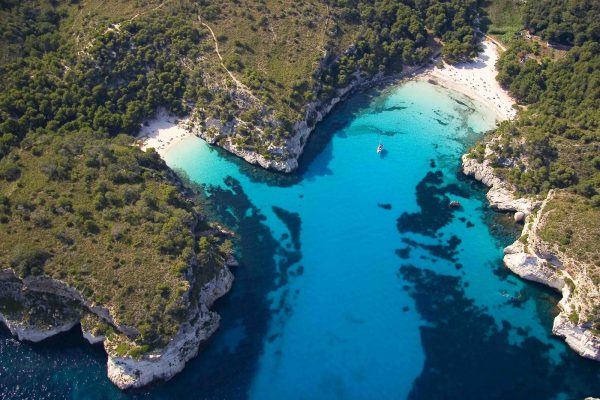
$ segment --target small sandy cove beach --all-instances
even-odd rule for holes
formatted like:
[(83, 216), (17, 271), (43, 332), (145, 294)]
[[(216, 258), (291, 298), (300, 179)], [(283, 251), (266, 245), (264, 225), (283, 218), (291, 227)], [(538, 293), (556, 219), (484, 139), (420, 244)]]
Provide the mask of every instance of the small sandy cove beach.
[(189, 123), (189, 118), (181, 118), (171, 115), (166, 110), (160, 110), (155, 117), (145, 122), (136, 138), (140, 143), (140, 147), (144, 150), (150, 148), (154, 148), (163, 159), (171, 147), (185, 138), (194, 135), (188, 127)]
[(483, 102), (496, 112), (499, 120), (511, 119), (515, 117), (517, 111), (511, 107), (516, 103), (513, 98), (504, 90), (496, 80), (497, 71), (495, 65), (499, 55), (499, 50), (498, 46), (489, 40), (482, 41), (483, 51), (473, 62), (451, 65), (444, 63), (444, 68), (433, 68), (417, 78), (420, 79), (432, 80), (447, 88), (460, 92), (476, 100)]
[[(515, 102), (500, 86), (495, 78), (497, 73), (495, 66), (498, 55), (498, 46), (487, 39), (482, 44), (484, 51), (473, 62), (454, 65), (444, 64), (444, 68), (434, 68), (418, 76), (417, 79), (432, 80), (449, 89), (457, 91), (486, 104), (497, 113), (497, 120), (513, 119), (517, 111), (511, 107)], [(193, 135), (189, 128), (189, 118), (181, 119), (171, 115), (164, 110), (160, 110), (154, 118), (144, 123), (140, 132), (137, 137), (143, 150), (153, 147), (163, 158), (171, 147), (186, 137)]]

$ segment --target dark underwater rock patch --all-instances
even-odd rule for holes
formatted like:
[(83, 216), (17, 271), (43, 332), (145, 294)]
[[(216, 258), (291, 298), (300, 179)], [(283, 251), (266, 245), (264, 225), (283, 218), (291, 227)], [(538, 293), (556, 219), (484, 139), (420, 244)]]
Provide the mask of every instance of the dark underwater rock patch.
[(461, 101), (456, 98), (451, 96), (452, 101), (453, 100), (460, 105), (466, 108), (470, 111), (475, 111), (475, 109), (466, 103)]
[(409, 108), (406, 106), (390, 106), (392, 107), (385, 108), (384, 111), (398, 111), (403, 110)]
[(452, 235), (446, 244), (440, 243), (436, 245), (419, 244), (420, 247), (426, 250), (435, 257), (456, 263), (458, 259), (455, 257), (459, 254), (458, 247), (462, 242), (462, 241), (457, 235)]
[(300, 249), (300, 241), (301, 219), (299, 214), (295, 212), (291, 212), (284, 209), (276, 206), (272, 206), (273, 211), (281, 221), (285, 224), (287, 228), (290, 233), (292, 241), (296, 250)]
[(411, 248), (407, 246), (408, 247), (400, 248), (402, 249), (397, 249), (395, 252), (399, 257), (403, 259), (407, 259), (410, 258), (410, 254)]
[(397, 219), (397, 227), (400, 233), (413, 232), (427, 236), (436, 237), (437, 231), (452, 221), (455, 210), (449, 207), (450, 201), (448, 194), (459, 196), (465, 198), (469, 198), (469, 194), (456, 184), (451, 184), (443, 185), (443, 173), (440, 171), (430, 172), (416, 185), (416, 191), (417, 203), (421, 210), (416, 213), (404, 213)]
[[(556, 366), (550, 360), (550, 346), (529, 335), (522, 329), (513, 327), (506, 320), (499, 326), (485, 308), (478, 306), (465, 294), (460, 277), (441, 275), (426, 269), (420, 269), (412, 265), (402, 265), (398, 275), (408, 284), (408, 293), (414, 299), (417, 310), (427, 325), (420, 327), (421, 339), (426, 358), (422, 373), (415, 381), (408, 397), (412, 399), (544, 399), (556, 398), (558, 393), (568, 393), (570, 398), (584, 397), (590, 393), (599, 393), (598, 368), (577, 368), (572, 363), (581, 363), (572, 352), (567, 352)], [(516, 345), (508, 336), (512, 333), (521, 336), (522, 341)]]

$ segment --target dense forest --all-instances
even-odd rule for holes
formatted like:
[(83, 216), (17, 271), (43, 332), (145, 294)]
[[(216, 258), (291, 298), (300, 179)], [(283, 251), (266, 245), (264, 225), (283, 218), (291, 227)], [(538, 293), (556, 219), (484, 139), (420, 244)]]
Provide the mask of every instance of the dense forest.
[(421, 1), (413, 6), (410, 2), (386, 1), (369, 2), (357, 0), (338, 0), (333, 1), (341, 20), (350, 25), (359, 25), (360, 32), (356, 41), (345, 53), (334, 62), (317, 83), (320, 87), (320, 93), (329, 94), (336, 88), (345, 86), (354, 78), (357, 70), (369, 76), (379, 72), (387, 74), (401, 72), (404, 66), (420, 65), (426, 63), (433, 53), (429, 32), (444, 42), (442, 53), (447, 61), (452, 63), (471, 59), (478, 51), (477, 37), (475, 33), (478, 5), (477, 0), (444, 2), (436, 1)]
[[(509, 159), (519, 159), (528, 162), (506, 170), (506, 174), (523, 193), (542, 193), (551, 188), (570, 188), (580, 194), (593, 199), (600, 207), (600, 160), (598, 156), (600, 149), (600, 42), (589, 41), (568, 51), (563, 58), (553, 61), (546, 59), (538, 60), (531, 45), (522, 39), (512, 44), (509, 50), (503, 54), (498, 63), (499, 71), (498, 80), (527, 108), (516, 122), (506, 124), (501, 128), (506, 134), (506, 143), (500, 147), (502, 157)], [(517, 146), (519, 136), (527, 141)]]
[(589, 41), (600, 42), (600, 22), (597, 17), (600, 13), (600, 2), (593, 0), (573, 0), (569, 1), (559, 0), (538, 0), (525, 2), (525, 10), (523, 18), (525, 26), (533, 33), (539, 35), (544, 39), (552, 42), (567, 45), (581, 45)]

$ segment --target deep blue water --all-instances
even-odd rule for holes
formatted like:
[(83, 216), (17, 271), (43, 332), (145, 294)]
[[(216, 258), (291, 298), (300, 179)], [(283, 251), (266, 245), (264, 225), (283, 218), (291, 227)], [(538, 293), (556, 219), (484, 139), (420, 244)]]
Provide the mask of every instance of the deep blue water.
[[(288, 177), (256, 169), (192, 137), (167, 153), (168, 164), (202, 187), (210, 214), (237, 231), (240, 266), (234, 270), (237, 279), (231, 292), (217, 303), (216, 310), (222, 317), (221, 328), (185, 370), (170, 381), (141, 391), (121, 393), (104, 377), (106, 357), (100, 347), (85, 345), (77, 330), (38, 345), (18, 343), (3, 330), (0, 334), (0, 393), (6, 398), (75, 398), (98, 399), (138, 398), (275, 399), (366, 398), (461, 399), (577, 398), (600, 394), (600, 365), (577, 356), (549, 333), (558, 297), (547, 289), (516, 279), (501, 265), (502, 248), (516, 238), (517, 230), (508, 217), (489, 211), (481, 187), (459, 174), (459, 159), (466, 147), (494, 125), (493, 113), (463, 96), (424, 82), (411, 82), (387, 89), (354, 96), (319, 125), (308, 146), (298, 173)], [(461, 209), (448, 208), (449, 200), (460, 200)], [(381, 140), (386, 149), (380, 157), (374, 151)]]

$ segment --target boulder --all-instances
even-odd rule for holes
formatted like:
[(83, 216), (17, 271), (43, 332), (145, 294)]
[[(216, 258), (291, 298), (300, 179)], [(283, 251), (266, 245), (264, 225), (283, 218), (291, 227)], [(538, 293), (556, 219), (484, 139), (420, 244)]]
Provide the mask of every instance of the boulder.
[(514, 218), (515, 222), (524, 222), (526, 215), (525, 213), (519, 211), (514, 214)]

